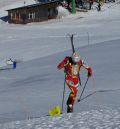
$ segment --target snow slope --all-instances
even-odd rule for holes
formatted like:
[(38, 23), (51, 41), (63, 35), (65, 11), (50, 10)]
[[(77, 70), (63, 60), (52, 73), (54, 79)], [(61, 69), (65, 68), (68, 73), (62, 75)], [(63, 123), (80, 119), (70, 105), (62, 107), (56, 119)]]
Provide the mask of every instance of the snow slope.
[(91, 110), (88, 112), (77, 113), (64, 115), (55, 117), (43, 117), (35, 119), (32, 119), (19, 122), (21, 121), (19, 121), (5, 124), (1, 125), (0, 126), (1, 129), (3, 128), (6, 129), (119, 129), (120, 127), (120, 115), (117, 115), (120, 113), (116, 110), (106, 109), (102, 110)]
[[(1, 71), (1, 85), (2, 83), (1, 89), (0, 100), (1, 104), (0, 109), (2, 112), (0, 119), (1, 123), (14, 120), (15, 122), (2, 124), (0, 125), (1, 129), (3, 128), (8, 129), (20, 128), (25, 129), (29, 128), (36, 129), (44, 129), (49, 128), (56, 129), (54, 128), (62, 129), (66, 128), (73, 129), (86, 128), (91, 129), (96, 128), (100, 129), (119, 128), (120, 124), (120, 110), (119, 106), (120, 104), (119, 97), (120, 93), (119, 82), (120, 78), (119, 73), (120, 72), (119, 67), (120, 62), (119, 60), (119, 54), (120, 46), (119, 41), (111, 41), (111, 43), (106, 43), (95, 45), (88, 47), (83, 47), (79, 48), (83, 57), (83, 54), (88, 62), (92, 62), (94, 70), (94, 76), (90, 79), (82, 100), (81, 103), (76, 103), (74, 110), (75, 113), (71, 114), (65, 114), (57, 117), (46, 117), (47, 111), (53, 106), (57, 105), (57, 104), (61, 105), (62, 98), (63, 84), (64, 77), (63, 73), (56, 70), (56, 65), (61, 58), (65, 55), (72, 53), (69, 51), (60, 53), (43, 58), (32, 60), (28, 62), (20, 64), (15, 71), (11, 70), (8, 71), (6, 70)], [(66, 102), (69, 91), (66, 86), (65, 100)], [(86, 74), (82, 74), (82, 84), (86, 78)], [(66, 113), (66, 106), (64, 102), (64, 112)], [(27, 119), (32, 118), (28, 120), (16, 121), (15, 120)]]
[[(120, 70), (119, 66), (120, 62), (119, 58), (120, 52), (120, 15), (119, 13), (120, 5), (117, 4), (108, 8), (110, 5), (106, 4), (101, 12), (93, 11), (86, 13), (78, 13), (75, 15), (69, 15), (67, 18), (34, 24), (32, 23), (25, 26), (24, 25), (0, 24), (0, 59), (1, 63), (0, 72), (0, 124), (0, 129), (57, 129), (95, 129), (120, 129), (120, 103), (119, 99), (120, 95), (120, 89), (119, 85), (120, 75)], [(69, 37), (66, 35), (69, 33), (75, 33), (74, 43), (77, 50), (86, 63), (91, 65), (94, 73), (92, 78), (90, 78), (82, 99), (81, 103), (76, 102), (73, 114), (66, 114), (66, 105), (64, 102), (64, 114), (57, 117), (52, 117), (46, 116), (49, 109), (55, 105), (59, 105), (61, 106), (63, 89), (64, 77), (63, 71), (58, 71), (56, 67), (60, 60), (61, 60), (67, 55), (71, 55), (71, 49)], [(17, 59), (24, 61), (19, 63), (16, 70), (13, 70), (10, 66), (6, 66), (5, 60), (11, 57)], [(81, 74), (82, 86), (85, 82), (87, 73), (82, 69)], [(66, 101), (70, 90), (66, 87), (65, 98), (65, 103)], [(79, 97), (82, 87), (79, 87), (78, 97)]]

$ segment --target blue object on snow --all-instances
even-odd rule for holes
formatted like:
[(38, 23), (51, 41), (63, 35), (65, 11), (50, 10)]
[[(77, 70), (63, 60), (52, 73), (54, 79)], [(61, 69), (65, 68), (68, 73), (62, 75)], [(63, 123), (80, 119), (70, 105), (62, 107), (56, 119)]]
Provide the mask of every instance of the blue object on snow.
[(16, 61), (13, 61), (13, 69), (16, 69)]

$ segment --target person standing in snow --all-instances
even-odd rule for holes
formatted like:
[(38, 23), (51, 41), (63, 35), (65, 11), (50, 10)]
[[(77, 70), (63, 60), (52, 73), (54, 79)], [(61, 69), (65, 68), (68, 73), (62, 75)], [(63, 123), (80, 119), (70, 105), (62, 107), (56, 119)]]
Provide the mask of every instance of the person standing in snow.
[(91, 10), (93, 4), (93, 0), (89, 0), (89, 10)]
[(80, 73), (80, 68), (83, 67), (88, 71), (88, 77), (92, 76), (92, 71), (91, 67), (90, 67), (83, 62), (83, 60), (81, 60), (79, 55), (76, 51), (71, 57), (67, 56), (58, 64), (57, 68), (60, 69), (64, 69), (65, 75), (65, 77), (66, 83), (69, 88), (71, 92), (70, 92), (66, 105), (67, 103), (67, 113), (73, 112), (73, 108), (76, 98), (78, 90), (78, 86), (80, 82), (79, 71)]
[(98, 6), (97, 10), (100, 11), (101, 11), (101, 4), (99, 0), (98, 5)]

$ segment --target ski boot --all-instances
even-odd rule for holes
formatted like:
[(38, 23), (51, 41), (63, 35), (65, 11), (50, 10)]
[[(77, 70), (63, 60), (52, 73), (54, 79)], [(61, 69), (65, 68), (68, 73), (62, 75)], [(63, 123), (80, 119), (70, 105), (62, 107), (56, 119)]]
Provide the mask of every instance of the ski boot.
[(67, 113), (72, 113), (73, 111), (73, 105), (71, 104), (69, 105), (67, 105)]
[(73, 112), (73, 108), (72, 101), (69, 97), (68, 99), (67, 102), (67, 113), (72, 113)]

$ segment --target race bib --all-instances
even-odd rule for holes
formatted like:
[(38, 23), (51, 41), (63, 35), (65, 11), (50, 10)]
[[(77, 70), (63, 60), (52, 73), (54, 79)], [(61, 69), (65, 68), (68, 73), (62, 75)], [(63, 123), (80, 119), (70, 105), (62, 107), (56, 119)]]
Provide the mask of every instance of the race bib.
[(79, 69), (78, 65), (73, 65), (72, 67), (72, 71), (73, 75), (78, 75)]

